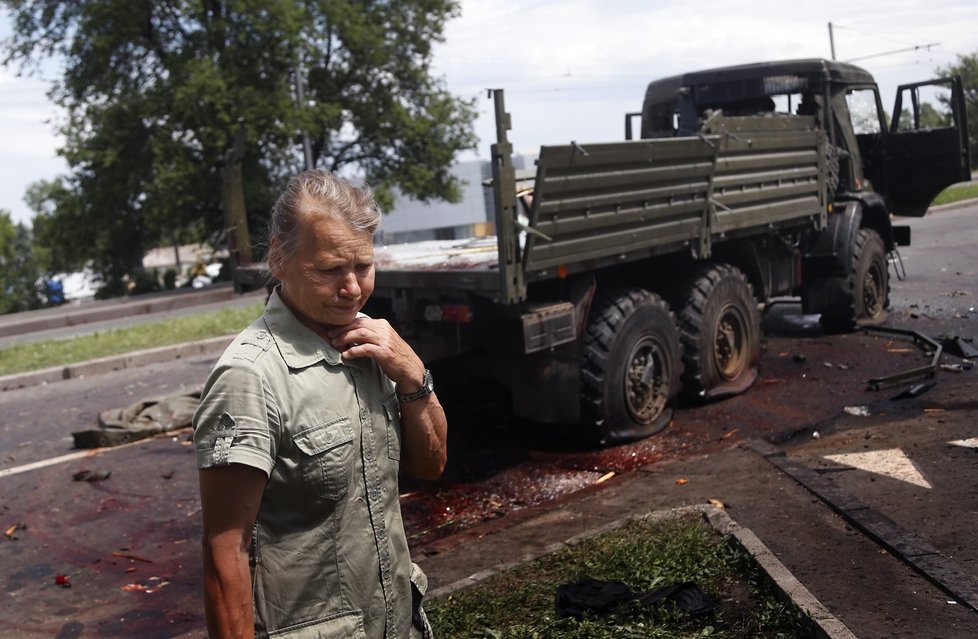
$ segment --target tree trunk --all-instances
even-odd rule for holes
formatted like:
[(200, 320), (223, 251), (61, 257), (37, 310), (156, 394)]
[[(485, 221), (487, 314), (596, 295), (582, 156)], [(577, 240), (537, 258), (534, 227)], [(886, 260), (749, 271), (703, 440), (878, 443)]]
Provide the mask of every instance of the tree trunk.
[(228, 237), (229, 250), (236, 265), (252, 264), (252, 257), (244, 194), (242, 167), (242, 162), (245, 151), (244, 127), (239, 127), (235, 135), (233, 146), (225, 153), (225, 164), (223, 172), (223, 203), (226, 226), (229, 232)]

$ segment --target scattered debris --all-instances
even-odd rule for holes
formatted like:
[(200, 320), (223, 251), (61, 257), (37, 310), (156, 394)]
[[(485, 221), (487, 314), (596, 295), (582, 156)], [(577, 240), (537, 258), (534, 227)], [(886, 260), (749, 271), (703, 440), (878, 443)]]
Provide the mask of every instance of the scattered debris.
[(954, 290), (943, 293), (944, 296), (953, 298), (958, 297), (963, 297), (971, 295), (969, 292), (961, 290)]
[(968, 364), (943, 364), (939, 367), (944, 371), (956, 373), (961, 373), (966, 372), (972, 370), (972, 365)]
[(689, 480), (685, 478), (680, 478), (675, 481), (676, 486), (677, 485), (682, 485), (686, 484), (690, 481)]
[(846, 371), (850, 369), (850, 366), (849, 366), (845, 364), (838, 364), (837, 367), (839, 370)]
[(125, 552), (126, 548), (122, 550), (116, 551), (111, 552), (112, 556), (122, 558), (148, 563), (154, 563), (153, 560)]
[(812, 434), (813, 439), (818, 439), (820, 438), (820, 434), (819, 431), (815, 430)]
[(962, 338), (955, 335), (942, 335), (937, 338), (943, 346), (945, 352), (958, 357), (970, 359), (973, 358), (978, 358), (978, 350), (968, 342), (973, 341), (969, 338)]
[(19, 539), (14, 534), (19, 530), (25, 530), (26, 526), (21, 523), (16, 523), (4, 530), (4, 536), (11, 540), (15, 540)]
[(68, 575), (61, 574), (55, 576), (55, 584), (64, 588), (70, 588), (71, 586), (70, 580)]
[(172, 479), (175, 473), (176, 472), (171, 470), (161, 475), (162, 478), (167, 480)]
[(738, 432), (739, 428), (735, 428), (722, 435), (720, 439), (722, 440), (727, 439), (734, 435), (734, 434)]
[(111, 471), (101, 470), (98, 471), (85, 469), (74, 473), (72, 476), (74, 481), (81, 481), (94, 482), (106, 480), (111, 476)]
[(826, 368), (830, 368), (828, 369), (834, 368), (834, 366), (832, 363), (828, 362), (823, 362), (823, 366)]
[(120, 587), (120, 589), (126, 592), (137, 591), (145, 592), (147, 594), (152, 594), (159, 591), (170, 583), (169, 581), (164, 581), (157, 577), (151, 577), (147, 580), (153, 582), (159, 582), (148, 585), (136, 583), (130, 583)]
[(797, 353), (792, 356), (792, 360), (796, 363), (803, 363), (807, 361), (807, 357), (803, 354), (801, 353)]
[(884, 386), (922, 377), (934, 377), (941, 359), (943, 348), (939, 342), (917, 331), (879, 326), (864, 326), (863, 331), (901, 336), (911, 338), (916, 346), (924, 350), (931, 363), (927, 365), (918, 367), (898, 373), (893, 374), (868, 380), (868, 387), (872, 390), (879, 390)]
[(891, 400), (900, 400), (918, 397), (936, 386), (936, 382), (927, 382), (914, 385), (900, 393), (892, 397)]
[(706, 501), (712, 505), (720, 509), (725, 510), (726, 508), (725, 504), (721, 501), (717, 499), (710, 498)]
[(610, 471), (599, 478), (593, 483), (597, 484), (601, 484), (615, 476), (617, 474), (613, 471)]
[(866, 417), (870, 416), (870, 411), (868, 406), (844, 406), (844, 412), (849, 415), (856, 416), (861, 416)]

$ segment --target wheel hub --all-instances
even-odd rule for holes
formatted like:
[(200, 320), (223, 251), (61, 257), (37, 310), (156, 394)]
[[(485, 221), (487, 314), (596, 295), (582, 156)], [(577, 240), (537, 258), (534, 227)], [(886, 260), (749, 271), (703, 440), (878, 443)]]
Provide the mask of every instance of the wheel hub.
[(644, 424), (651, 423), (664, 409), (668, 396), (668, 375), (663, 362), (662, 352), (658, 344), (650, 338), (645, 338), (636, 344), (629, 356), (625, 376), (624, 389), (627, 409), (634, 421)]
[(728, 305), (720, 312), (715, 334), (714, 349), (714, 357), (718, 371), (721, 377), (728, 381), (735, 379), (742, 373), (747, 362), (748, 355), (746, 351), (747, 339), (747, 327), (746, 320), (738, 308), (733, 305)]
[(870, 318), (875, 317), (881, 313), (883, 308), (883, 279), (878, 264), (874, 263), (866, 272), (863, 281), (862, 291), (863, 293), (863, 304), (866, 316)]

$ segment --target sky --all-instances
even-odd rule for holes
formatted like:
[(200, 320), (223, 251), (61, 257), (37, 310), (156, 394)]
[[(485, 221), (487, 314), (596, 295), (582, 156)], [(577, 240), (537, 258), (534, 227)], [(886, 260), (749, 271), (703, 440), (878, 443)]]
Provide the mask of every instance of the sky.
[[(434, 71), (454, 94), (477, 99), (479, 148), (461, 158), (487, 157), (495, 134), (491, 102), (486, 97), (486, 88), (504, 88), (513, 126), (509, 136), (518, 152), (534, 154), (541, 145), (623, 140), (625, 112), (639, 111), (647, 82), (682, 72), (727, 65), (772, 60), (831, 56), (828, 23), (834, 24), (836, 59), (858, 63), (872, 73), (879, 83), (885, 108), (891, 109), (897, 85), (936, 77), (935, 69), (955, 63), (959, 56), (978, 52), (978, 3), (973, 0), (822, 0), (818, 2), (791, 0), (755, 0), (750, 2), (669, 0), (461, 0), (461, 15), (447, 24), (444, 42), (435, 48)], [(29, 183), (67, 173), (67, 166), (56, 154), (59, 143), (54, 124), (63, 116), (45, 97), (55, 66), (47, 64), (40, 77), (18, 77), (15, 69), (0, 67), (0, 208), (10, 211), (16, 221), (28, 221), (32, 214), (22, 199)], [(0, 39), (9, 35), (10, 18), (0, 13)]]

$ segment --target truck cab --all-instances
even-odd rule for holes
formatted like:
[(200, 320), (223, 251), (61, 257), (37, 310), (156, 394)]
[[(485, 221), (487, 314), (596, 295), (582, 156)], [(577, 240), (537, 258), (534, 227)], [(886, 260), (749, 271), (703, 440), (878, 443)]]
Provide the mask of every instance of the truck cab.
[[(726, 115), (769, 117), (796, 115), (815, 117), (815, 125), (826, 134), (829, 200), (842, 199), (867, 191), (881, 195), (889, 213), (905, 216), (923, 216), (933, 198), (950, 184), (971, 179), (967, 124), (961, 80), (957, 76), (899, 86), (891, 118), (884, 110), (875, 79), (865, 70), (852, 64), (818, 59), (740, 65), (688, 73), (651, 82), (647, 88), (641, 114), (628, 114), (625, 134), (630, 140), (632, 116), (641, 115), (641, 138), (664, 138), (697, 135), (708, 115), (719, 110)], [(924, 99), (936, 94), (947, 113), (941, 113)]]

